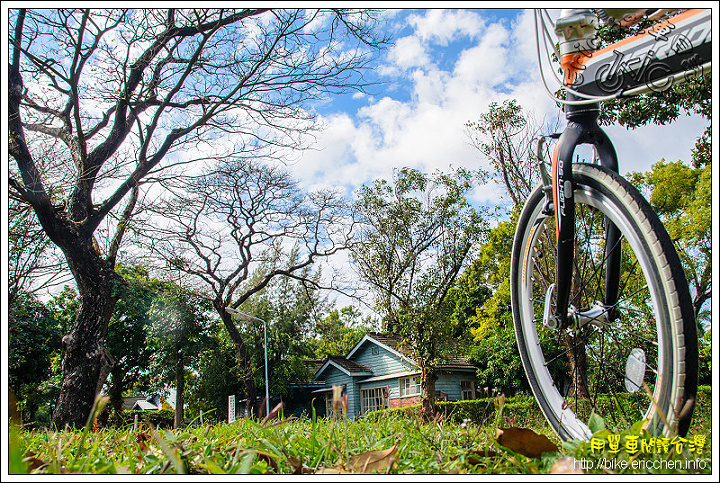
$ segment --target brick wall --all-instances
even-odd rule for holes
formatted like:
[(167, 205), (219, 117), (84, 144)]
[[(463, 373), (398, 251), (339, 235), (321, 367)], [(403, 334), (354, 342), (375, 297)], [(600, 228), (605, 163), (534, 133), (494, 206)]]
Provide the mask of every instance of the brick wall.
[(414, 405), (420, 403), (420, 395), (413, 395), (415, 396), (410, 396), (398, 398), (393, 398), (389, 400), (389, 408), (392, 409), (404, 407)]

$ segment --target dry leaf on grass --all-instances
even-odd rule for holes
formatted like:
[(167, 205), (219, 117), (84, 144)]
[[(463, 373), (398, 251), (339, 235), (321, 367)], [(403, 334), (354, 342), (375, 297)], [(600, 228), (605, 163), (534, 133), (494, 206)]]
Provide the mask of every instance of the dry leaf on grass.
[(394, 446), (386, 450), (372, 451), (351, 457), (349, 463), (350, 470), (356, 473), (367, 473), (380, 472), (384, 473), (388, 472), (395, 460), (395, 454), (397, 450), (397, 443)]
[(371, 451), (363, 453), (359, 455), (352, 456), (349, 461), (347, 467), (341, 465), (334, 468), (322, 468), (315, 472), (315, 474), (343, 474), (366, 473), (388, 473), (395, 461), (395, 454), (397, 451), (397, 443), (394, 446), (385, 450)]
[(550, 452), (558, 452), (558, 447), (544, 435), (540, 435), (529, 429), (523, 428), (510, 427), (508, 428), (497, 429), (497, 442), (502, 446), (520, 454), (533, 458), (539, 458), (543, 453)]
[(486, 461), (485, 462), (484, 458), (493, 458), (498, 456), (498, 453), (496, 451), (489, 449), (483, 449), (479, 450), (473, 450), (468, 453), (467, 457), (467, 461), (469, 465), (485, 465)]
[(289, 457), (288, 455), (287, 460), (292, 469), (292, 474), (311, 474), (314, 472), (303, 465), (302, 461), (298, 458), (294, 457)]
[(36, 457), (35, 453), (31, 451), (27, 451), (27, 456), (22, 461), (28, 464), (28, 470), (31, 471), (44, 467), (50, 464)]

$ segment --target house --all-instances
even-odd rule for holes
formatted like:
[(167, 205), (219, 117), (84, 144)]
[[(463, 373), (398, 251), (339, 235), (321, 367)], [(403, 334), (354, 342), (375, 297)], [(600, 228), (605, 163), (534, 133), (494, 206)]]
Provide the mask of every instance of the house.
[[(319, 404), (318, 415), (323, 408), (326, 415), (332, 412), (333, 386), (340, 386), (348, 398), (347, 417), (353, 419), (371, 411), (386, 408), (396, 408), (420, 403), (420, 367), (400, 347), (400, 340), (396, 337), (381, 333), (371, 332), (355, 345), (346, 356), (329, 356), (315, 374), (315, 380), (325, 379), (324, 387), (313, 392), (318, 396), (324, 396), (324, 404)], [(438, 377), (435, 385), (437, 401), (476, 399), (476, 367), (470, 364), (463, 358), (457, 358), (437, 367)]]
[[(129, 410), (152, 411), (163, 409), (167, 409), (174, 410), (174, 404), (172, 404), (170, 400), (162, 400), (158, 394), (154, 394), (150, 396), (128, 396), (123, 398), (123, 403), (122, 410)], [(174, 393), (172, 399), (174, 403)]]

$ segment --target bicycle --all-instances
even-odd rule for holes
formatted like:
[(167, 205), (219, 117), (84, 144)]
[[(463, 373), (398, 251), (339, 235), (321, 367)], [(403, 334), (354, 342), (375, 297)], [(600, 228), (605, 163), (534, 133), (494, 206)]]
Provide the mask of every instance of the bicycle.
[[(555, 143), (549, 172), (543, 153), (545, 137), (538, 142), (537, 159), (541, 182), (528, 197), (520, 214), (513, 244), (511, 268), (511, 304), (518, 347), (529, 384), (548, 422), (561, 439), (589, 439), (592, 435), (588, 423), (593, 413), (602, 417), (608, 430), (619, 433), (637, 422), (654, 435), (687, 435), (697, 393), (698, 345), (694, 314), (688, 286), (678, 255), (662, 223), (640, 192), (618, 173), (617, 153), (606, 133), (597, 125), (600, 101), (658, 90), (710, 71), (710, 11), (688, 10), (667, 18), (668, 11), (598, 11), (612, 25), (632, 25), (645, 16), (659, 21), (641, 32), (599, 50), (596, 38), (599, 27), (598, 16), (589, 10), (563, 10), (554, 26), (560, 42), (555, 54), (564, 70), (556, 78), (567, 94), (559, 98), (549, 88), (542, 68), (541, 37), (555, 47), (548, 32), (549, 14), (535, 10), (538, 61), (545, 89), (562, 104), (568, 123), (562, 133), (549, 136)], [(592, 163), (572, 162), (575, 149), (582, 144), (593, 146)]]

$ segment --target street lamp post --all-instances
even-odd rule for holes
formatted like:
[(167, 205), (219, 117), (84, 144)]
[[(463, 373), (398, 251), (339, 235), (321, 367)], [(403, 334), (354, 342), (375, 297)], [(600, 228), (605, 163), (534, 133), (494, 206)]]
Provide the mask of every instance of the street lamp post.
[(225, 309), (232, 314), (238, 314), (252, 319), (257, 320), (263, 323), (264, 331), (264, 349), (265, 371), (265, 378), (266, 400), (266, 418), (269, 414), (269, 380), (268, 376), (267, 339), (267, 322), (264, 320), (259, 318), (229, 307)]

